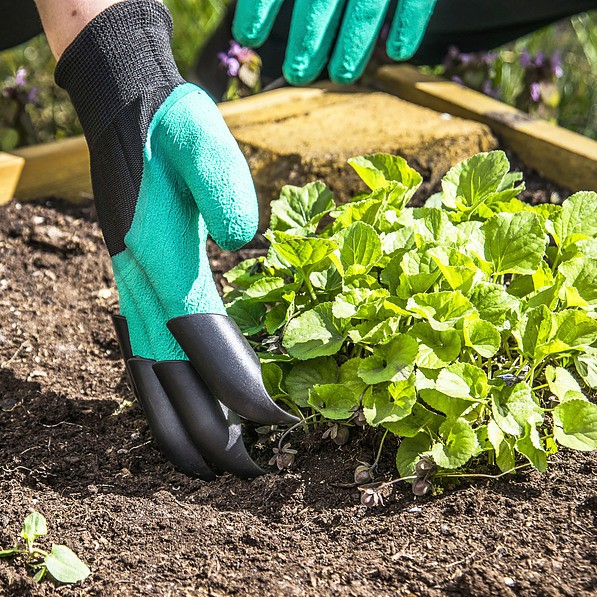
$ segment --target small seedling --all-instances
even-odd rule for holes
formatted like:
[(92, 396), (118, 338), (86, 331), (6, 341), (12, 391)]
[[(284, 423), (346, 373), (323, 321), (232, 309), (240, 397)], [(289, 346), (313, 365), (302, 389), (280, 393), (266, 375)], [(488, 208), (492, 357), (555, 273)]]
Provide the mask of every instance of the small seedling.
[(90, 569), (80, 560), (76, 554), (66, 546), (53, 544), (49, 553), (35, 546), (35, 542), (37, 538), (47, 535), (47, 527), (46, 520), (42, 514), (34, 511), (25, 518), (20, 536), (26, 543), (19, 542), (12, 548), (0, 551), (0, 557), (23, 557), (26, 564), (36, 571), (34, 578), (39, 583), (48, 572), (58, 583), (69, 584), (84, 580), (90, 573)]
[(331, 439), (336, 445), (341, 446), (347, 443), (349, 436), (349, 430), (347, 427), (336, 422), (334, 422), (329, 424), (329, 426), (322, 435), (322, 439)]
[(284, 446), (280, 447), (273, 447), (274, 456), (270, 459), (269, 464), (271, 466), (276, 465), (279, 470), (282, 470), (291, 466), (295, 459), (295, 455), (297, 454), (297, 450), (291, 448), (291, 444), (287, 442)]

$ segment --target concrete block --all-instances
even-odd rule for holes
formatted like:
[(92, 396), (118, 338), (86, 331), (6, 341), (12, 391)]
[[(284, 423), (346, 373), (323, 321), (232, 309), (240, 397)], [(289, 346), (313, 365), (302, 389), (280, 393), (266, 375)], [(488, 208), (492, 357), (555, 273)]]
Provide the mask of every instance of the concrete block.
[(454, 164), (476, 153), (496, 148), (498, 143), (488, 127), (479, 123), (439, 113), (402, 100), (386, 93), (356, 88), (342, 88), (324, 84), (316, 88), (296, 89), (281, 89), (220, 107), (251, 168), (260, 201), (260, 228), (265, 229), (269, 220), (269, 202), (278, 197), (283, 184), (302, 185), (315, 180), (323, 180), (333, 191), (337, 201), (346, 201), (365, 186), (346, 162), (349, 157), (377, 152), (385, 152), (402, 156), (424, 176), (426, 189), (433, 187)]

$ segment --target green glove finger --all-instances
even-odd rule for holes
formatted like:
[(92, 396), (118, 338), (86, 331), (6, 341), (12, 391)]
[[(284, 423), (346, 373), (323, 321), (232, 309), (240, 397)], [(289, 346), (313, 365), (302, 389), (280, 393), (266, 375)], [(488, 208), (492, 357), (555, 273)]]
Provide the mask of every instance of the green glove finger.
[(270, 33), (279, 10), (284, 0), (238, 0), (233, 23), (232, 30), (234, 38), (242, 44), (252, 47), (258, 47), (264, 43)]
[(339, 36), (330, 62), (329, 71), (332, 81), (339, 83), (351, 83), (361, 76), (370, 58), (385, 17), (390, 0), (349, 0), (343, 19)]
[(240, 248), (252, 239), (257, 230), (259, 214), (256, 193), (247, 163), (217, 107), (207, 95), (198, 88), (189, 83), (174, 90), (168, 101), (176, 101), (176, 95), (191, 92), (179, 99), (176, 108), (168, 111), (159, 127), (155, 129), (160, 149), (168, 158), (190, 189), (210, 235), (221, 248), (232, 251)]
[(338, 28), (346, 0), (297, 0), (294, 8), (288, 42), (286, 56), (283, 67), (283, 73), (287, 81), (295, 85), (307, 84), (313, 81), (323, 70), (330, 56), (332, 44)]
[(394, 19), (392, 23), (387, 43), (387, 52), (389, 57), (397, 61), (406, 60), (412, 57), (418, 48), (423, 38), (426, 28), (435, 6), (437, 0), (399, 0)]

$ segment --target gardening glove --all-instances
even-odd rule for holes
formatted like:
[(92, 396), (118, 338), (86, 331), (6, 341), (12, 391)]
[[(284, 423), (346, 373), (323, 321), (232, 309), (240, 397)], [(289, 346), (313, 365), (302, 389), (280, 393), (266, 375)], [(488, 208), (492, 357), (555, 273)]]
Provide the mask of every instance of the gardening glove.
[[(293, 13), (283, 70), (284, 76), (289, 83), (297, 85), (310, 83), (320, 74), (329, 60), (329, 73), (332, 80), (339, 83), (352, 83), (361, 76), (371, 56), (391, 0), (296, 0)], [(391, 26), (386, 47), (389, 57), (397, 61), (411, 58), (419, 46), (437, 0), (399, 0)], [(269, 35), (283, 0), (238, 0), (233, 25), (233, 35), (240, 43), (253, 47), (262, 45)]]
[(256, 232), (258, 217), (256, 197), (248, 166), (213, 101), (199, 88), (182, 80), (169, 49), (172, 25), (168, 11), (158, 0), (131, 0), (114, 4), (91, 21), (62, 55), (56, 69), (56, 83), (68, 90), (89, 144), (93, 188), (99, 220), (111, 258), (120, 298), (121, 315), (113, 318), (133, 388), (145, 412), (152, 434), (169, 460), (184, 472), (206, 479), (215, 477), (205, 460), (221, 469), (249, 478), (262, 472), (246, 453), (237, 414), (262, 424), (292, 423), (297, 420), (274, 404), (263, 386), (259, 361), (234, 322), (228, 317), (213, 280), (206, 251), (208, 233), (222, 249), (234, 250), (249, 242)]

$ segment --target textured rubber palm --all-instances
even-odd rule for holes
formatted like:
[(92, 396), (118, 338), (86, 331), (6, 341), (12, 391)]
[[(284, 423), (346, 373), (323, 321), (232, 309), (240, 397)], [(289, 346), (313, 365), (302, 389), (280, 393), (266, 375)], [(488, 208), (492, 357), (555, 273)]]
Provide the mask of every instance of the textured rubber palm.
[[(331, 79), (340, 83), (351, 83), (360, 77), (371, 56), (391, 0), (296, 0), (294, 8), (283, 70), (285, 78), (292, 84), (306, 84), (316, 79), (330, 59), (329, 70)], [(437, 0), (399, 0), (391, 28), (387, 46), (388, 55), (396, 60), (403, 60), (412, 56), (420, 44), (426, 27)], [(240, 42), (256, 48), (267, 39), (281, 5), (282, 0), (238, 0), (233, 26), (233, 34)], [(332, 46), (337, 35), (337, 40), (332, 55)]]
[(206, 251), (206, 239), (209, 234), (221, 248), (228, 250), (238, 249), (252, 239), (257, 229), (258, 211), (255, 191), (247, 164), (214, 103), (200, 88), (189, 83), (176, 87), (155, 114), (149, 126), (143, 154), (143, 171), (139, 195), (132, 224), (125, 238), (126, 249), (111, 258), (120, 296), (121, 314), (127, 318), (133, 354), (155, 360), (183, 360), (187, 357), (166, 328), (166, 322), (174, 317), (195, 313), (214, 313), (225, 314), (225, 310), (213, 280)]

